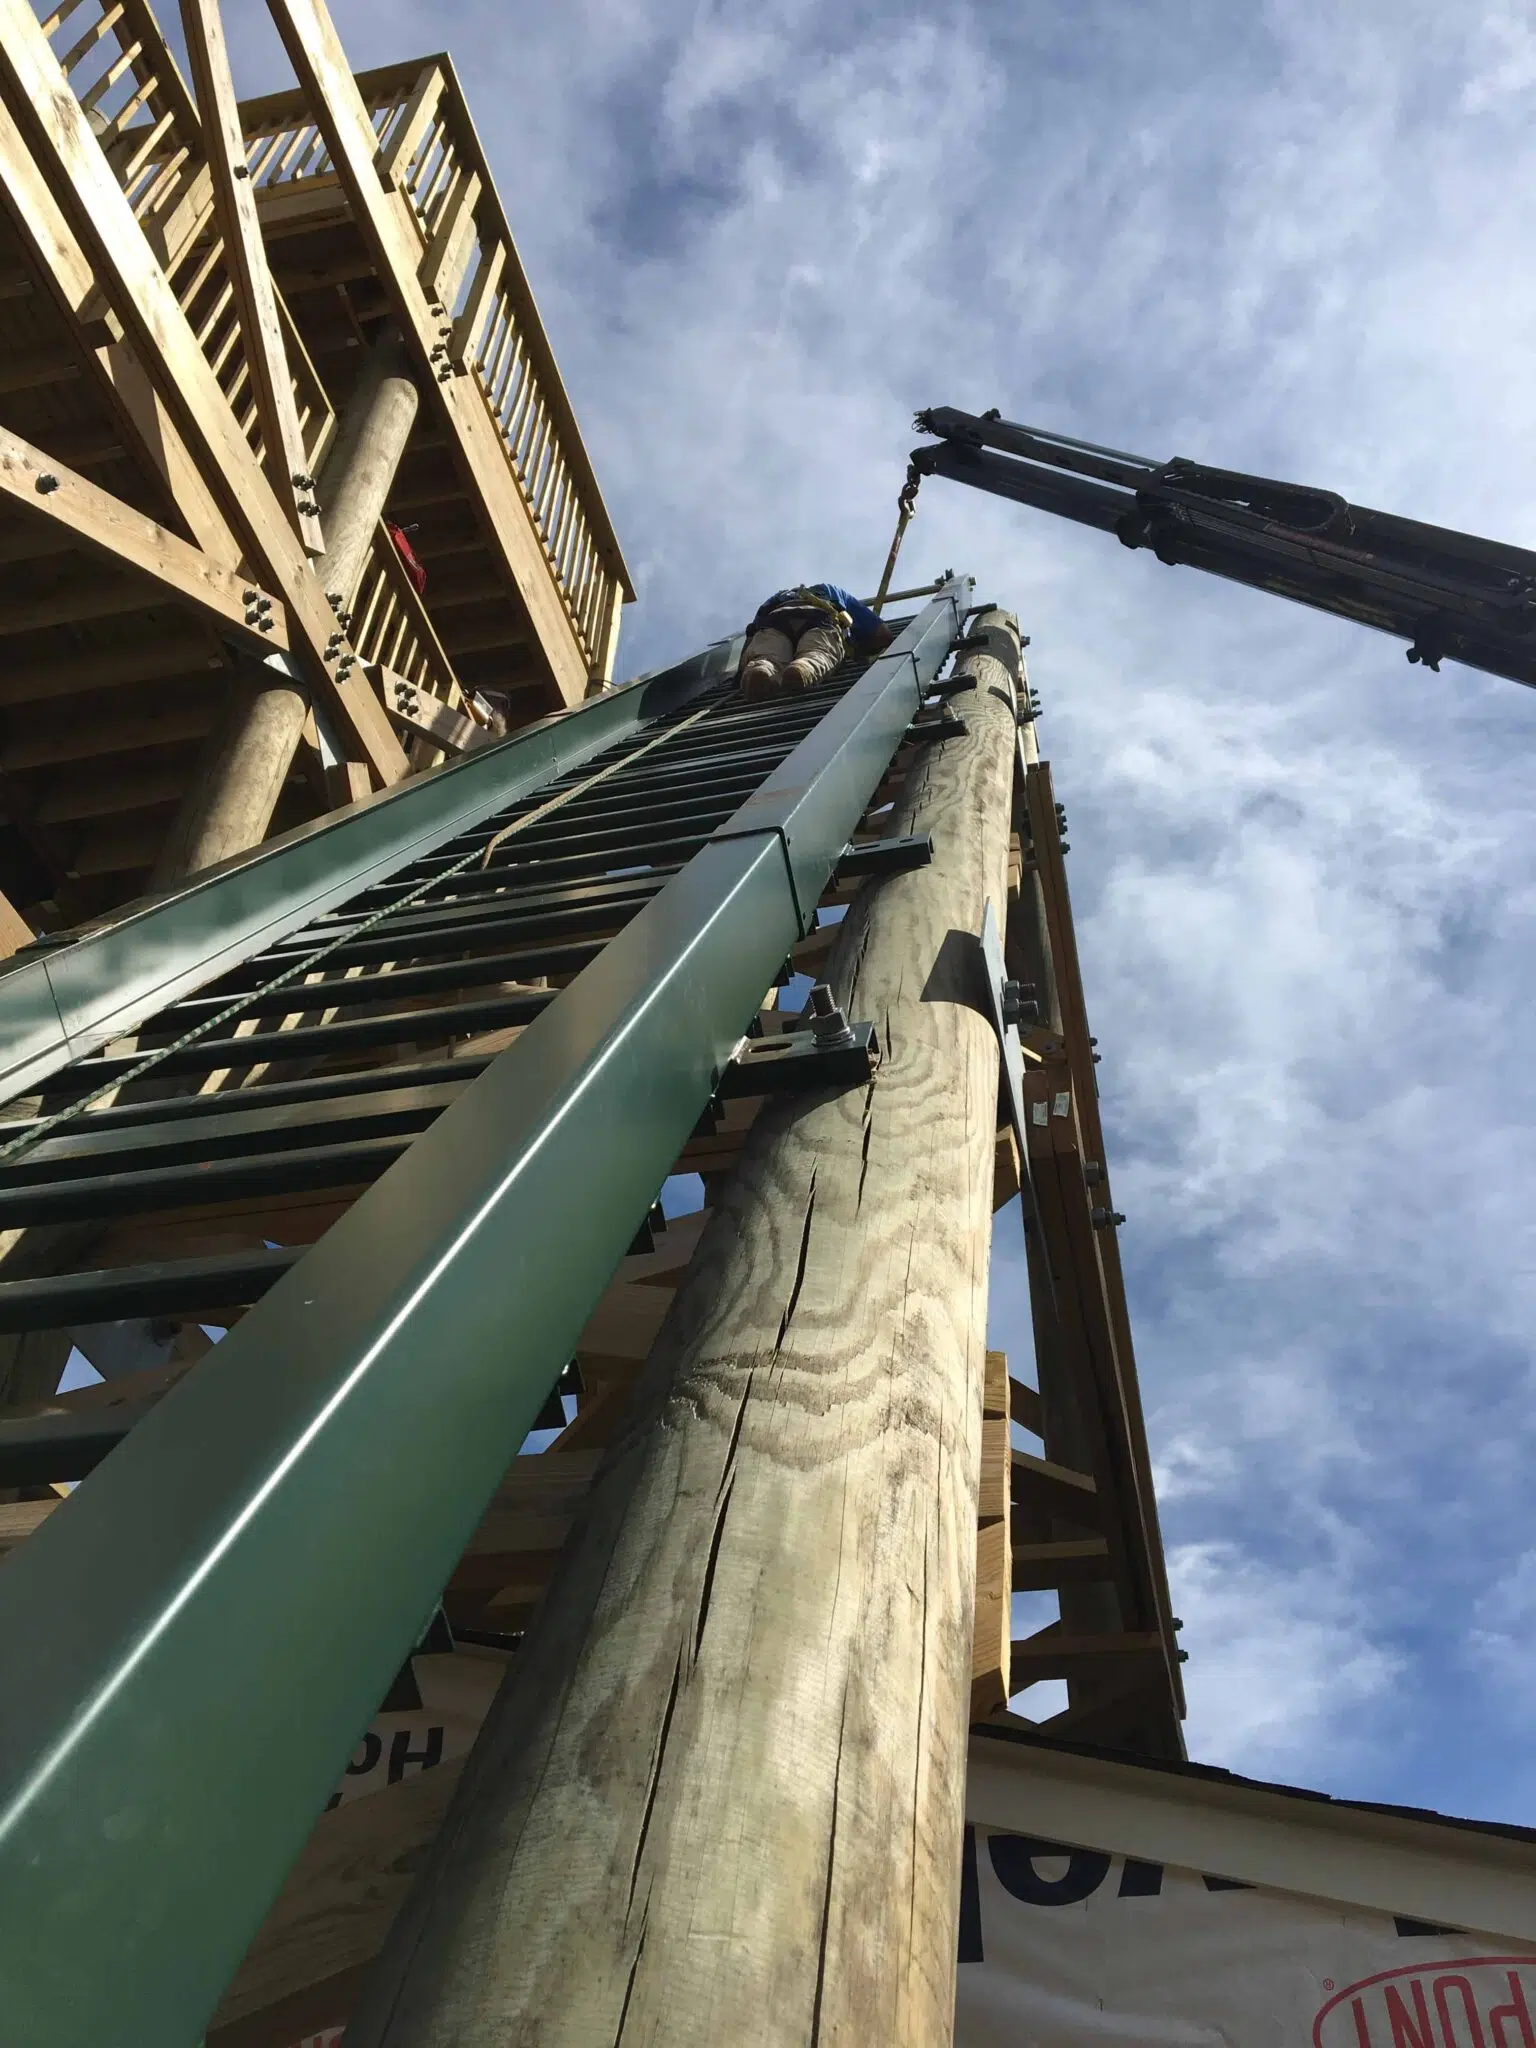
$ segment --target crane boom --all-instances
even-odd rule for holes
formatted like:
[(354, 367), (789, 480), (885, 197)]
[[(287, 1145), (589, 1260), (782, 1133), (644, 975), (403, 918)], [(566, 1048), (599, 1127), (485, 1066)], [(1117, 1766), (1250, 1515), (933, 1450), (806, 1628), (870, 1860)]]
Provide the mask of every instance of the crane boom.
[(1351, 504), (1332, 491), (1230, 471), (1178, 457), (1161, 462), (1000, 419), (942, 407), (919, 412), (914, 424), (939, 440), (912, 452), (917, 473), (941, 475), (1116, 535), (1127, 548), (1150, 547), (1165, 564), (1189, 564), (1408, 640), (1407, 659), (1437, 671), (1445, 658), (1536, 687), (1536, 552)]

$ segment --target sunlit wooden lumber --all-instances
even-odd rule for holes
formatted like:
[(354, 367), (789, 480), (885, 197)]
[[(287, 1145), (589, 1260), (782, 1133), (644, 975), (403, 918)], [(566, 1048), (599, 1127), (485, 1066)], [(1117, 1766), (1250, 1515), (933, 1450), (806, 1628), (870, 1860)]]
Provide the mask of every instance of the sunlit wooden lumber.
[[(22, 108), (33, 155), (63, 207), (90, 266), (134, 343), (263, 582), (287, 608), (289, 632), (296, 654), (385, 784), (400, 778), (409, 765), (383, 710), (356, 666), (344, 670), (347, 644), (336, 645), (336, 622), (298, 539), (231, 411), (208, 363), (26, 1), (0, 0), (0, 64), (14, 108)], [(0, 177), (10, 189), (12, 166), (0, 160)]]

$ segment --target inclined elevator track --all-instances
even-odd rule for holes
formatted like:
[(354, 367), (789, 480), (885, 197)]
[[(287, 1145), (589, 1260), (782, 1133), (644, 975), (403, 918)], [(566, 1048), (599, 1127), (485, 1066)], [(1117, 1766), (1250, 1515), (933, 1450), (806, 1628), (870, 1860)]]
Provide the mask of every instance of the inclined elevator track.
[[(305, 1242), (106, 1266), (93, 1262), (88, 1248), (122, 1218), (161, 1220), (169, 1243), (227, 1205), (358, 1194), (398, 1160), (520, 1028), (542, 1012), (790, 754), (864, 670), (851, 659), (818, 688), (787, 698), (744, 704), (728, 681), (441, 844), (144, 1023), (129, 1050), (108, 1049), (63, 1067), (32, 1100), (34, 1114), (0, 1123), (0, 1231), (69, 1225), (81, 1251), (44, 1276), (0, 1283), (0, 1334), (147, 1317), (165, 1328), (188, 1320), (217, 1325), (237, 1317), (309, 1250)], [(0, 1444), (0, 1485), (83, 1477), (121, 1432), (121, 1418), (71, 1431), (67, 1448), (54, 1426), (8, 1428), (15, 1441)]]

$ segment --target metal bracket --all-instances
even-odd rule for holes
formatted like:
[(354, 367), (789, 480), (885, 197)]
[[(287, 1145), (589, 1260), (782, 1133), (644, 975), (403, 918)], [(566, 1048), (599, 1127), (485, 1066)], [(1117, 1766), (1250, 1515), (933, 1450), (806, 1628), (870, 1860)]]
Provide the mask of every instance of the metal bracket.
[(880, 1052), (875, 1027), (869, 1023), (855, 1023), (847, 1027), (848, 1043), (819, 1043), (813, 1030), (805, 1029), (768, 1038), (741, 1041), (715, 1092), (718, 1099), (850, 1087), (869, 1082)]
[(938, 717), (918, 719), (909, 725), (903, 739), (904, 744), (914, 742), (925, 743), (966, 736), (968, 729), (964, 721), (956, 717), (946, 714)]
[(985, 966), (989, 1009), (1000, 1044), (1009, 1115), (1018, 1142), (1021, 1158), (1021, 1173), (1027, 1180), (1027, 1122), (1023, 1083), (1023, 1053), (1019, 1030), (1021, 1018), (1017, 983), (1010, 981), (1006, 972), (1001, 933), (994, 905), (989, 897), (984, 907), (980, 941)]
[(835, 872), (836, 879), (857, 875), (880, 875), (913, 869), (931, 864), (933, 856), (932, 838), (928, 833), (850, 843), (839, 858)]
[(928, 693), (930, 697), (936, 696), (946, 700), (975, 689), (977, 685), (976, 675), (966, 672), (957, 672), (948, 677), (936, 681), (929, 686)]

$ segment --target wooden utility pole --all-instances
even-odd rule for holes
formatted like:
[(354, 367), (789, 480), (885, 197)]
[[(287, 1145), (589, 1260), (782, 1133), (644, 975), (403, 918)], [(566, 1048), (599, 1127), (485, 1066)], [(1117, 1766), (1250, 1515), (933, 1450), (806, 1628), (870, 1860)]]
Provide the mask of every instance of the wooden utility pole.
[(999, 1060), (977, 941), (987, 900), (1003, 905), (1015, 750), (1016, 623), (995, 611), (978, 628), (989, 650), (962, 657), (977, 686), (954, 700), (967, 732), (929, 747), (909, 773), (889, 830), (933, 833), (933, 865), (870, 883), (849, 909), (828, 975), (849, 1016), (875, 1022), (885, 1056), (869, 1086), (764, 1112), (653, 1351), (628, 1423), (596, 1486), (590, 1516), (487, 1723), (433, 1857), (348, 2031), (348, 2048), (442, 2048), (468, 2040), (572, 2048), (623, 2039), (691, 2048), (744, 2038), (791, 2048), (822, 2040), (931, 2048), (950, 2039), (971, 1659), (978, 1477)]
[[(301, 738), (309, 707), (308, 693), (296, 679), (275, 676), (247, 658), (233, 690), (229, 709), (206, 743), (203, 768), (189, 788), (161, 852), (152, 881), (163, 886), (258, 844), (266, 835)], [(400, 331), (390, 322), (372, 346), (319, 481), (327, 550), (315, 563), (315, 573), (341, 613), (351, 604), (418, 410), (419, 396)]]

